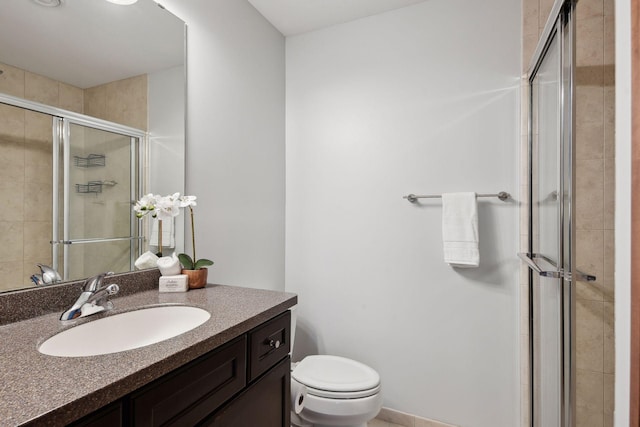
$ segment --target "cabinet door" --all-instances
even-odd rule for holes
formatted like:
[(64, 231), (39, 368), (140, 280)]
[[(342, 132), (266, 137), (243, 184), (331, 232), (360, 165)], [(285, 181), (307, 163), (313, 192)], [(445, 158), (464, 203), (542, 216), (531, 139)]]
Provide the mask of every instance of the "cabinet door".
[(202, 423), (200, 427), (290, 427), (290, 358), (286, 357), (272, 369), (231, 402), (218, 411), (214, 416)]
[(123, 404), (119, 401), (100, 409), (78, 421), (71, 424), (70, 427), (119, 427), (123, 426)]
[(245, 387), (246, 383), (246, 339), (244, 335), (231, 343), (213, 351), (145, 387), (131, 396), (132, 424), (137, 427), (176, 426), (193, 426), (211, 414), (226, 401)]

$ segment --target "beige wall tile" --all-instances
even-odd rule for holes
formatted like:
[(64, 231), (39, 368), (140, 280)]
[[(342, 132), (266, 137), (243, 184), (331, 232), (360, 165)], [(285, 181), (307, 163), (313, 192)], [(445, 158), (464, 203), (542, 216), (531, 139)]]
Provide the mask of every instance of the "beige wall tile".
[(604, 17), (604, 64), (615, 64), (615, 20), (613, 15)]
[(603, 394), (604, 384), (604, 374), (597, 372), (593, 372), (580, 369), (577, 369), (576, 376), (576, 407), (579, 409), (583, 409), (588, 408), (590, 412), (602, 414), (604, 407), (604, 398)]
[(615, 156), (615, 89), (612, 84), (611, 86), (605, 86), (604, 91), (604, 134), (605, 138), (604, 145), (604, 152), (605, 158), (613, 159)]
[(539, 7), (539, 25), (541, 29), (545, 26), (554, 3), (554, 0), (540, 0)]
[(25, 189), (24, 212), (24, 221), (50, 221), (52, 218), (52, 198), (51, 183), (31, 183), (25, 182)]
[(13, 96), (24, 98), (24, 85), (25, 81), (24, 70), (0, 62), (0, 68), (3, 72), (0, 76), (0, 92)]
[(25, 71), (25, 98), (34, 101), (53, 106), (57, 106), (59, 94), (58, 86), (58, 82), (47, 77)]
[(523, 28), (523, 36), (534, 35), (538, 38), (539, 24), (539, 0), (522, 0)]
[(604, 0), (604, 15), (607, 16), (613, 16), (615, 13), (615, 9), (614, 5), (615, 1), (613, 0)]
[(24, 259), (34, 259), (39, 260), (38, 262), (47, 264), (51, 262), (51, 255), (52, 251), (50, 242), (52, 238), (52, 224), (50, 221), (24, 222)]
[(21, 180), (16, 181), (0, 179), (0, 221), (22, 221), (24, 213), (23, 209), (24, 195), (24, 184)]
[(576, 160), (576, 226), (578, 230), (589, 229), (595, 229), (599, 230), (603, 229), (604, 223), (604, 160)]
[(86, 89), (83, 91), (84, 109), (84, 114), (107, 120), (106, 103), (106, 89), (105, 85), (95, 87)]
[(607, 374), (613, 374), (615, 371), (615, 314), (614, 303), (606, 302), (604, 304), (604, 372)]
[(615, 263), (615, 234), (614, 230), (604, 230), (604, 272), (603, 277), (605, 281), (614, 281)]
[(145, 130), (147, 129), (147, 75), (142, 75), (110, 83), (107, 86), (106, 106), (108, 119), (118, 123)]
[(604, 427), (604, 415), (602, 411), (595, 410), (591, 408), (587, 407), (576, 407), (576, 426), (583, 427)]
[(24, 239), (23, 230), (23, 223), (20, 221), (0, 221), (0, 236), (2, 236), (2, 245), (0, 245), (0, 259), (4, 262), (8, 262), (21, 263), (23, 256), (23, 243)]
[(614, 414), (614, 398), (615, 380), (615, 376), (612, 374), (604, 374), (604, 414)]
[(578, 369), (593, 371), (603, 373), (604, 328), (603, 325), (604, 321), (603, 302), (578, 300), (576, 302), (576, 363)]
[(603, 276), (604, 262), (604, 234), (603, 230), (580, 230), (576, 237), (576, 259), (577, 269), (585, 273), (594, 275), (599, 278)]
[(603, 16), (603, 10), (604, 4), (603, 0), (581, 0), (577, 2), (576, 11), (576, 16), (578, 21), (589, 18), (594, 17), (599, 17)]
[(24, 287), (21, 285), (23, 282), (23, 266), (22, 262), (0, 262), (0, 274), (3, 279), (0, 283), (0, 291), (4, 291), (11, 290)]
[(0, 139), (6, 141), (15, 141), (22, 143), (24, 139), (25, 115), (23, 109), (3, 104), (0, 104)]
[(67, 84), (61, 83), (59, 85), (59, 100), (58, 104), (60, 108), (79, 113), (83, 113), (84, 109), (84, 94), (82, 89)]
[(47, 115), (26, 110), (25, 115), (24, 169), (25, 181), (35, 183), (45, 183), (51, 185), (52, 177), (52, 149), (53, 145), (52, 140), (52, 117)]
[(523, 51), (522, 72), (525, 73), (527, 72), (538, 42), (538, 35), (531, 34), (523, 36), (523, 43), (522, 47)]
[(604, 163), (604, 219), (603, 217), (605, 230), (613, 230), (615, 225), (615, 160), (607, 158)]
[(578, 66), (589, 65), (604, 65), (604, 18), (601, 16), (576, 21), (576, 63)]

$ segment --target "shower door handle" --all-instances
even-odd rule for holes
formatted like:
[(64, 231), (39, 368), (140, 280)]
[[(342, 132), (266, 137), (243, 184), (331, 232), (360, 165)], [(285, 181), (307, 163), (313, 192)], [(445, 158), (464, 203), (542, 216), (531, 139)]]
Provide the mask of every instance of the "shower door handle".
[[(552, 278), (562, 278), (571, 281), (572, 277), (571, 273), (557, 268), (557, 264), (544, 255), (532, 253), (518, 253), (517, 255), (534, 271), (541, 276)], [(596, 276), (584, 273), (578, 270), (575, 270), (575, 280), (579, 281), (592, 282), (597, 280)], [(535, 259), (541, 259), (557, 269), (553, 271), (548, 271), (544, 270), (536, 263)]]
[(538, 254), (526, 253), (517, 253), (518, 257), (522, 259), (531, 269), (539, 275), (544, 277), (555, 278), (564, 278), (565, 276), (564, 272), (561, 270), (550, 271), (544, 270), (535, 262), (536, 258), (545, 260), (548, 264), (554, 265), (554, 263), (546, 257), (542, 255)]

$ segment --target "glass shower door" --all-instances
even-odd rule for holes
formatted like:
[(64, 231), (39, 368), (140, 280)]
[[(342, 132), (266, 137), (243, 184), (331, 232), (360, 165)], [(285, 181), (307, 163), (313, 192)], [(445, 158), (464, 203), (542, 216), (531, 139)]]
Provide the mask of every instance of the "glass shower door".
[(534, 57), (533, 67), (529, 72), (530, 104), (529, 119), (529, 253), (519, 254), (529, 267), (530, 303), (530, 320), (532, 425), (538, 427), (575, 427), (575, 318), (574, 285), (576, 279), (588, 280), (593, 278), (575, 271), (575, 225), (572, 218), (575, 197), (574, 192), (574, 102), (573, 98), (575, 66), (575, 25), (574, 20), (575, 0), (557, 0), (550, 15), (557, 17), (548, 23)]
[(138, 198), (139, 178), (136, 173), (140, 140), (138, 138), (64, 119), (62, 123), (62, 143), (59, 149), (59, 159), (57, 166), (59, 173), (59, 190), (57, 195), (59, 218), (56, 231), (63, 248), (57, 259), (64, 278), (87, 277), (107, 271), (122, 272), (133, 270), (133, 263), (141, 251), (138, 222), (132, 212), (132, 202)]

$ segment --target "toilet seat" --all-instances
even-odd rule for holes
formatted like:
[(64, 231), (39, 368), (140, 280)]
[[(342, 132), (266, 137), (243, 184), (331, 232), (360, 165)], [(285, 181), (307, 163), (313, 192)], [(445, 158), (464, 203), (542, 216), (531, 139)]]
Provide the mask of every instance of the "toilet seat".
[(305, 357), (293, 370), (291, 375), (294, 380), (306, 386), (308, 393), (316, 396), (337, 399), (353, 399), (371, 396), (380, 391), (380, 378), (378, 373), (371, 368), (359, 362), (343, 357), (327, 355), (314, 355)]

